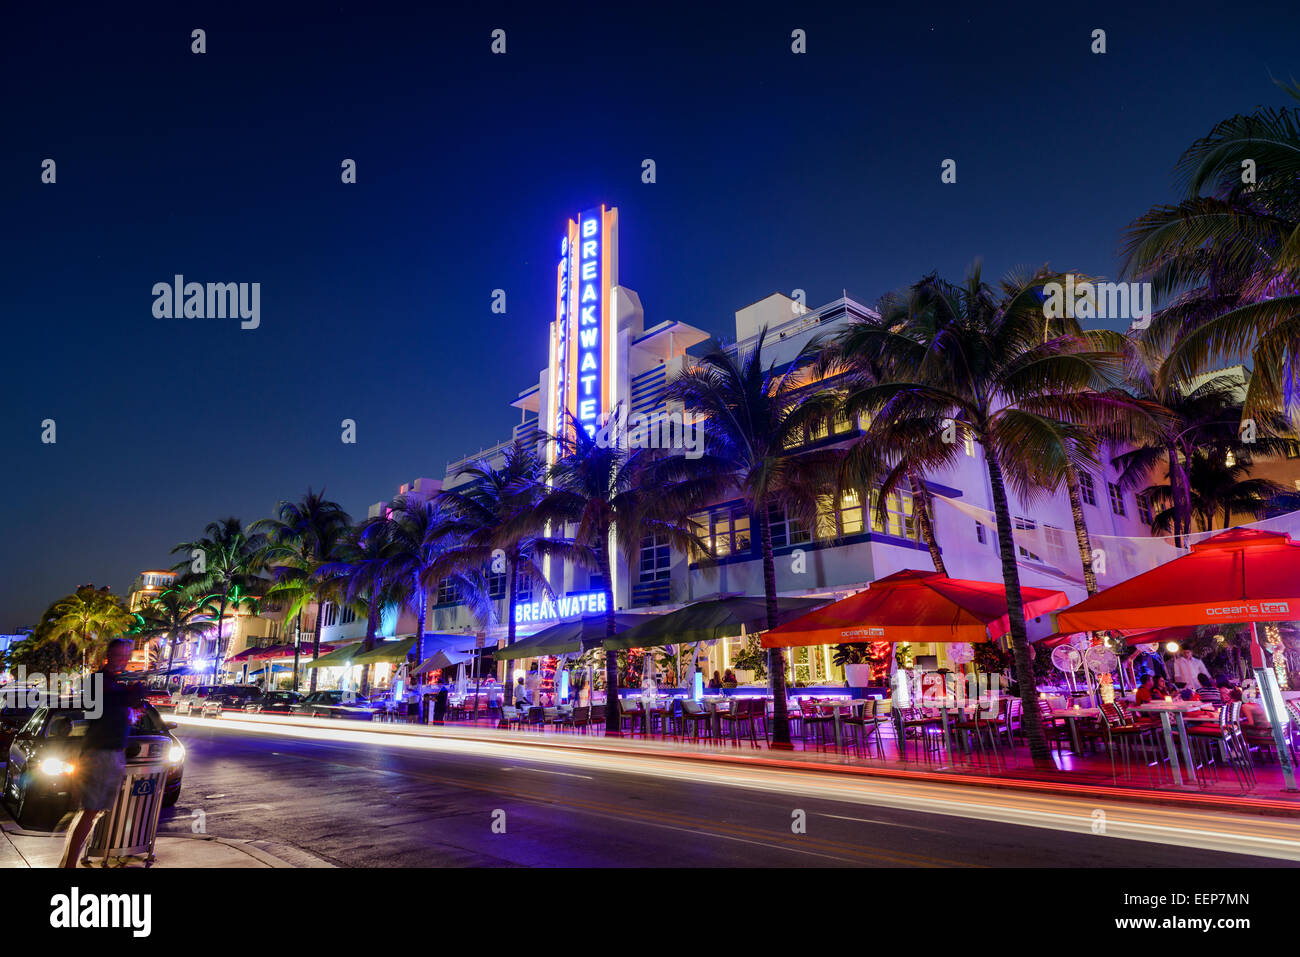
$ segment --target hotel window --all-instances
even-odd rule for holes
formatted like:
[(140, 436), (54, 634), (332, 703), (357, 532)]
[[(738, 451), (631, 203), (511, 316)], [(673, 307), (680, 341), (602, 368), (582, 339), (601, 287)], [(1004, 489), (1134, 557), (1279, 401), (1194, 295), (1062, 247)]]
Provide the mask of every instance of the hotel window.
[(352, 623), (357, 620), (357, 613), (353, 608), (345, 606), (342, 610), (340, 620), (340, 624), (344, 624), (344, 625)]
[(892, 492), (886, 499), (884, 521), (879, 514), (880, 491), (876, 489), (871, 494), (870, 520), (872, 532), (903, 538), (917, 539), (918, 535), (917, 521), (914, 512), (912, 494), (905, 492)]
[(715, 557), (723, 557), (733, 554), (746, 554), (751, 550), (750, 515), (742, 508), (737, 507), (729, 510), (697, 513), (690, 518), (697, 535), (706, 547), (712, 551)]
[(809, 427), (809, 441), (814, 442), (826, 438), (829, 433), (828, 419), (821, 418)]
[(833, 417), (831, 430), (834, 434), (839, 435), (852, 431), (854, 427), (853, 419), (842, 406), (836, 412)]
[(653, 535), (643, 537), (639, 553), (639, 582), (644, 583), (664, 580), (670, 578), (671, 549), (666, 539)]
[(1140, 519), (1145, 525), (1149, 526), (1153, 524), (1153, 515), (1150, 501), (1147, 496), (1139, 494), (1136, 497), (1138, 513)]
[(976, 537), (979, 544), (984, 545), (987, 543), (987, 538), (985, 526), (979, 522), (975, 522), (975, 527)]
[[(1037, 523), (1033, 520), (1019, 516), (1015, 516), (1013, 520), (1013, 528), (1018, 531), (1037, 531)], [(1018, 554), (1023, 557), (1033, 561), (1041, 561), (1041, 557), (1022, 545), (1018, 545)]]
[(975, 442), (973, 434), (969, 429), (966, 429), (963, 436), (964, 440), (964, 446), (965, 454), (969, 457), (975, 457), (976, 453), (975, 448)]
[(847, 535), (861, 534), (864, 530), (864, 523), (859, 491), (855, 489), (848, 489), (843, 492), (840, 499), (840, 522), (842, 534)]
[(336, 625), (338, 614), (338, 606), (331, 602), (325, 604), (322, 613), (322, 627), (328, 627)]
[(1117, 484), (1112, 482), (1107, 482), (1108, 486), (1111, 508), (1112, 512), (1116, 515), (1122, 517), (1126, 516), (1126, 510), (1123, 492)]
[(811, 533), (807, 526), (803, 525), (796, 519), (790, 516), (784, 505), (770, 505), (769, 510), (769, 522), (773, 548), (780, 548), (808, 543), (811, 539)]
[(442, 605), (458, 603), (460, 599), (459, 592), (455, 582), (448, 578), (442, 578), (439, 583), (437, 604)]
[(519, 601), (531, 601), (533, 596), (533, 585), (531, 575), (523, 573), (517, 573), (516, 588), (516, 599)]
[(487, 576), (487, 581), (490, 600), (496, 600), (505, 598), (507, 586), (507, 577), (505, 573), (489, 573)]
[(1079, 471), (1078, 476), (1080, 487), (1080, 494), (1082, 502), (1095, 507), (1097, 504), (1095, 488), (1094, 482), (1091, 474), (1085, 471)]

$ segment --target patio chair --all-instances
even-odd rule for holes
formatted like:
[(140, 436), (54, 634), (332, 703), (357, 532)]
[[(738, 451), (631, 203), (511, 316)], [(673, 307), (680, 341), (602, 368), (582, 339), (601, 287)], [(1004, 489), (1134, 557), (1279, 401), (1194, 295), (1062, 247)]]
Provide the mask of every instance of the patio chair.
[(607, 704), (595, 704), (590, 706), (589, 726), (593, 728), (605, 729), (607, 710), (606, 712)]
[(760, 703), (745, 697), (734, 699), (733, 706), (729, 711), (719, 712), (719, 719), (723, 728), (730, 724), (730, 735), (733, 741), (739, 742), (739, 729), (742, 724), (747, 725), (751, 741), (757, 747), (757, 741), (755, 727), (755, 709)]
[(856, 750), (860, 755), (869, 739), (874, 741), (878, 757), (884, 759), (884, 754), (880, 733), (880, 726), (876, 719), (875, 712), (878, 699), (869, 699), (850, 713), (841, 717), (841, 729), (847, 744), (847, 738), (851, 736)]
[(807, 743), (810, 730), (814, 732), (819, 748), (826, 742), (826, 730), (834, 727), (834, 716), (828, 712), (824, 713), (815, 699), (798, 699), (799, 708), (802, 730), (801, 738)]
[(643, 730), (643, 713), (639, 699), (619, 698), (619, 705), (620, 731), (623, 731), (626, 724), (626, 733), (633, 734)]
[[(1160, 754), (1155, 727), (1134, 723), (1117, 703), (1103, 703), (1100, 707), (1102, 719), (1100, 730), (1112, 763), (1112, 780), (1117, 778), (1115, 756), (1117, 749), (1122, 757), (1126, 780), (1131, 777), (1131, 760), (1139, 745), (1145, 751), (1154, 755)], [(1153, 766), (1160, 766), (1159, 758), (1154, 762), (1147, 760), (1144, 753), (1143, 762), (1150, 782)]]
[(1197, 768), (1204, 774), (1211, 774), (1217, 782), (1220, 757), (1231, 766), (1243, 791), (1249, 790), (1255, 786), (1256, 778), (1253, 763), (1250, 756), (1249, 741), (1243, 733), (1240, 721), (1241, 702), (1231, 701), (1220, 706), (1215, 723), (1198, 723), (1187, 728), (1188, 743), (1197, 757)]
[(932, 755), (938, 756), (942, 748), (940, 718), (926, 715), (919, 708), (893, 708), (895, 733), (900, 759), (907, 761), (906, 747), (909, 740), (915, 743), (918, 759), (923, 752), (928, 762)]
[(1050, 747), (1055, 745), (1058, 755), (1062, 755), (1066, 745), (1073, 746), (1069, 728), (1052, 714), (1053, 709), (1051, 703), (1040, 696), (1037, 701), (1045, 738)]
[(500, 720), (498, 727), (505, 727), (508, 729), (513, 726), (520, 726), (522, 723), (522, 718), (519, 712), (515, 707), (508, 705), (502, 705)]
[(531, 728), (544, 729), (546, 721), (545, 710), (542, 706), (533, 706), (528, 709), (526, 722), (527, 726)]
[(688, 698), (681, 700), (683, 728), (683, 737), (688, 726), (691, 730), (692, 737), (697, 741), (700, 737), (700, 729), (703, 725), (706, 738), (712, 736), (712, 716), (702, 708), (698, 702)]

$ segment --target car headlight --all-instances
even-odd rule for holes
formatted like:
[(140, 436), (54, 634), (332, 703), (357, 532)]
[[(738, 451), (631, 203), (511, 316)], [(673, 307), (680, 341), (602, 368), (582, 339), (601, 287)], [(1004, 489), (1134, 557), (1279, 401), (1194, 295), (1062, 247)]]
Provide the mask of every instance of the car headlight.
[(52, 757), (42, 760), (40, 766), (40, 770), (45, 774), (53, 777), (72, 774), (76, 766), (61, 759)]
[(185, 748), (181, 745), (177, 743), (172, 745), (168, 753), (168, 761), (173, 764), (178, 764), (185, 758)]

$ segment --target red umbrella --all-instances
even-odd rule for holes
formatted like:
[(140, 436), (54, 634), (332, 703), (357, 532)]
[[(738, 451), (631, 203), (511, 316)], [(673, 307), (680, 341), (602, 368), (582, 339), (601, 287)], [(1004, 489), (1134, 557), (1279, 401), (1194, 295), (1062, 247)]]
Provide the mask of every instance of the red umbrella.
[(1289, 535), (1253, 529), (1231, 529), (1192, 546), (1189, 553), (1103, 591), (1055, 616), (1059, 630), (1067, 631), (1102, 630), (1113, 628), (1147, 628), (1237, 623), (1250, 624), (1252, 667), (1260, 684), (1288, 790), (1296, 789), (1290, 750), (1283, 733), (1286, 717), (1271, 670), (1266, 667), (1255, 623), (1300, 619), (1300, 543), (1293, 542)]
[(1300, 543), (1293, 542), (1289, 535), (1251, 529), (1233, 529), (1193, 545), (1189, 554), (1113, 586), (1055, 615), (1057, 628), (1066, 633), (1120, 629), (1150, 630), (1174, 626), (1300, 620)]
[[(935, 572), (904, 570), (873, 582), (865, 591), (809, 613), (767, 632), (760, 641), (764, 647), (783, 647), (852, 642), (976, 642), (998, 637), (1009, 630), (1005, 588), (1001, 583), (954, 579)], [(1026, 617), (1036, 617), (1069, 604), (1067, 596), (1061, 591), (1027, 587), (1021, 589)]]

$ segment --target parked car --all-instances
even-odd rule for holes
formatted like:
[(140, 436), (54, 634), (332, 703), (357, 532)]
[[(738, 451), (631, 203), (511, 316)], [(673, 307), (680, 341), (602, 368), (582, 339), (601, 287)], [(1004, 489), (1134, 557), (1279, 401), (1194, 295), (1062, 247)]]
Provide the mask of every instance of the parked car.
[(291, 691), (271, 691), (252, 698), (244, 703), (243, 710), (248, 713), (289, 714), (293, 712), (293, 707), (303, 701), (305, 697), (302, 693)]
[(373, 702), (348, 692), (334, 690), (332, 691), (319, 691), (309, 694), (300, 702), (292, 707), (292, 713), (313, 717), (332, 717), (362, 720), (372, 720), (379, 706)]
[(261, 694), (261, 689), (255, 685), (199, 685), (188, 689), (176, 699), (175, 714), (219, 714), (223, 708), (241, 709), (244, 703)]
[(36, 709), (33, 705), (9, 705), (0, 710), (0, 752), (7, 757), (9, 746), (18, 730), (29, 720)]
[(165, 688), (150, 687), (144, 690), (144, 699), (156, 708), (173, 707), (174, 701), (172, 692)]
[[(69, 808), (81, 743), (89, 724), (82, 708), (43, 705), (37, 709), (15, 735), (9, 749), (9, 759), (0, 796), (20, 827), (54, 827)], [(157, 756), (167, 764), (163, 805), (172, 806), (179, 800), (186, 749), (172, 732), (173, 725), (164, 721), (155, 707), (146, 704), (138, 721), (131, 727), (127, 750), (128, 760), (133, 756), (133, 750), (163, 739), (167, 753)]]

